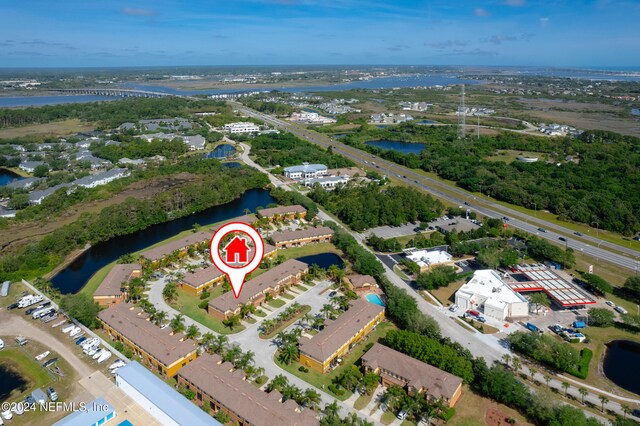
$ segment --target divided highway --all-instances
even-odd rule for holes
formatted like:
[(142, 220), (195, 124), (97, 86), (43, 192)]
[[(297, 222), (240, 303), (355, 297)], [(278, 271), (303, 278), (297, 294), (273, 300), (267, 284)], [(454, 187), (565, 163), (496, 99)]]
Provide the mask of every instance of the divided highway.
[(315, 132), (299, 128), (293, 124), (254, 110), (234, 102), (233, 107), (251, 117), (259, 119), (279, 128), (290, 132), (308, 141), (326, 148), (332, 145), (333, 151), (350, 159), (360, 166), (370, 168), (374, 166), (381, 172), (397, 179), (409, 185), (430, 193), (439, 198), (461, 206), (468, 202), (468, 208), (488, 217), (501, 218), (508, 217), (508, 225), (554, 242), (559, 243), (585, 254), (634, 271), (640, 271), (640, 252), (635, 250), (612, 243), (587, 235), (581, 235), (578, 240), (567, 236), (574, 234), (573, 230), (530, 216), (489, 200), (478, 199), (472, 194), (460, 188), (449, 186), (402, 166), (333, 140), (325, 136)]

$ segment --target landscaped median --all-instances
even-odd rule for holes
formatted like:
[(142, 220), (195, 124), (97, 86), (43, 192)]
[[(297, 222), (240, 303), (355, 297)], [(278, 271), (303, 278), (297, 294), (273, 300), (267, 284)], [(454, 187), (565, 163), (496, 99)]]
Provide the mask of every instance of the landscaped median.
[(231, 334), (238, 333), (246, 328), (241, 324), (230, 327), (224, 325), (221, 320), (218, 319), (207, 313), (207, 311), (198, 307), (198, 306), (202, 301), (198, 296), (192, 295), (184, 291), (178, 291), (176, 300), (170, 303), (170, 306), (186, 316), (220, 334)]
[[(265, 339), (269, 339), (275, 336), (281, 331), (285, 329), (311, 310), (311, 307), (307, 305), (303, 305), (296, 308), (293, 305), (288, 308), (277, 316), (274, 320), (264, 320), (261, 326), (262, 330), (259, 335), (260, 338)], [(295, 308), (290, 311), (289, 313), (290, 308)]]

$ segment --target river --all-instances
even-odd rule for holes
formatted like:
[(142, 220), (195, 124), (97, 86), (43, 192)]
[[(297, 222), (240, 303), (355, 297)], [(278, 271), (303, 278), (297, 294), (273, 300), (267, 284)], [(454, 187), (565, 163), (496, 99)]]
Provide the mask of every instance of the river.
[(151, 226), (143, 230), (126, 235), (113, 238), (93, 246), (82, 254), (56, 275), (51, 280), (54, 287), (59, 289), (63, 294), (74, 293), (80, 290), (95, 272), (125, 254), (136, 252), (173, 236), (185, 230), (191, 229), (194, 224), (208, 224), (222, 221), (245, 214), (245, 208), (255, 212), (257, 207), (265, 207), (269, 204), (276, 202), (266, 189), (253, 189), (245, 192), (241, 197), (228, 203), (210, 208), (194, 214), (167, 222)]

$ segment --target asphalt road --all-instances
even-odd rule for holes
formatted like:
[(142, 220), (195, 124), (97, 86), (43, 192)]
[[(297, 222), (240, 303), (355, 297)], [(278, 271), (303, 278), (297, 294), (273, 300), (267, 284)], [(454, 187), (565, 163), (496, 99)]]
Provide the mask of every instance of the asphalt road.
[[(585, 254), (634, 271), (640, 271), (640, 252), (633, 249), (605, 241), (589, 235), (582, 235), (577, 238), (573, 237), (575, 231), (525, 214), (487, 199), (476, 199), (473, 194), (459, 188), (446, 185), (436, 180), (424, 176), (412, 170), (333, 140), (325, 136), (312, 131), (303, 130), (290, 123), (256, 111), (234, 102), (236, 108), (251, 117), (257, 118), (277, 127), (288, 131), (315, 144), (325, 147), (332, 146), (334, 151), (350, 159), (362, 167), (370, 168), (375, 166), (378, 171), (454, 204), (462, 205), (466, 202), (470, 209), (488, 217), (498, 218), (509, 217), (508, 226), (523, 230), (550, 241), (559, 243)], [(614, 250), (625, 255), (610, 251)], [(566, 240), (561, 242), (560, 237)], [(546, 232), (540, 231), (542, 227)]]

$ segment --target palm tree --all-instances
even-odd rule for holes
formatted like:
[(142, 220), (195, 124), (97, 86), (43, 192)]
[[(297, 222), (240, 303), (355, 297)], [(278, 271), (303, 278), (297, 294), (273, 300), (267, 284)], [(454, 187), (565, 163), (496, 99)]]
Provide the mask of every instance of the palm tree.
[(582, 398), (582, 404), (584, 404), (585, 397), (588, 395), (588, 392), (585, 388), (581, 387), (578, 390)]
[(302, 323), (307, 325), (307, 326), (311, 324), (314, 318), (312, 314), (310, 312), (306, 312), (301, 318), (301, 321)]
[(164, 288), (162, 293), (165, 300), (170, 303), (174, 301), (177, 297), (177, 287), (175, 283), (169, 283)]
[(602, 410), (600, 411), (604, 412), (604, 407), (609, 401), (609, 399), (605, 396), (600, 394), (599, 399), (601, 403), (601, 406)]
[(173, 318), (170, 323), (171, 328), (173, 329), (173, 333), (177, 333), (181, 332), (185, 330), (185, 323), (184, 316), (180, 314), (176, 314)]
[(251, 377), (254, 378), (258, 378), (264, 375), (265, 371), (264, 367), (253, 367), (253, 371)]
[(326, 417), (333, 418), (337, 418), (338, 416), (339, 411), (339, 407), (336, 401), (334, 400), (333, 402), (329, 404), (325, 404), (324, 409), (324, 413)]
[(599, 395), (598, 398), (602, 404), (602, 411), (604, 414), (604, 406), (609, 402), (609, 398), (603, 395)]
[(265, 334), (269, 334), (270, 331), (274, 328), (275, 324), (276, 323), (272, 320), (266, 319), (267, 320), (263, 320), (261, 326)]
[(165, 311), (159, 311), (161, 310), (157, 311), (156, 311), (153, 316), (153, 319), (156, 324), (157, 325), (161, 325), (166, 319), (168, 315)]
[(195, 340), (199, 338), (201, 334), (198, 328), (195, 324), (191, 324), (186, 330), (185, 337), (189, 339), (193, 339)]
[(516, 357), (513, 357), (512, 364), (513, 368), (515, 372), (516, 376), (518, 376), (518, 372), (522, 365), (520, 359)]
[(222, 321), (225, 326), (231, 329), (235, 327), (240, 325), (241, 320), (239, 315), (231, 315), (226, 319)]
[(211, 345), (215, 339), (215, 335), (210, 332), (208, 332), (203, 335), (201, 340), (200, 343), (204, 348), (208, 350), (210, 349)]
[(235, 368), (245, 369), (250, 366), (254, 363), (254, 359), (255, 353), (251, 351), (250, 351), (243, 353), (237, 361), (235, 366), (237, 367)]
[(288, 379), (283, 375), (279, 374), (274, 377), (267, 386), (267, 390), (270, 392), (274, 390), (278, 390), (280, 392), (283, 387), (288, 385)]
[(543, 375), (543, 379), (544, 379), (548, 387), (549, 387), (550, 381), (551, 381), (551, 377), (547, 375)]
[(298, 403), (302, 396), (301, 390), (296, 386), (291, 384), (288, 384), (282, 388), (281, 393), (283, 397), (283, 401), (290, 400), (296, 400)]
[(325, 316), (323, 317), (327, 318), (332, 314), (334, 313), (334, 308), (332, 305), (328, 304), (324, 304), (321, 309), (320, 312)]
[(281, 348), (278, 357), (278, 361), (283, 363), (289, 365), (294, 361), (298, 359), (299, 354), (298, 347), (294, 344), (290, 343)]
[(325, 318), (319, 317), (318, 317), (314, 319), (313, 323), (313, 327), (317, 330), (319, 331), (322, 326), (323, 326), (325, 322)]
[(211, 343), (210, 348), (214, 353), (219, 354), (225, 352), (229, 342), (229, 338), (225, 335), (219, 335), (215, 336)]
[(535, 381), (535, 376), (537, 373), (537, 369), (533, 367), (530, 366), (529, 369), (532, 381), (536, 382)]
[(507, 367), (509, 366), (509, 362), (511, 359), (511, 358), (510, 354), (506, 353), (502, 356), (503, 363), (504, 362)]
[(321, 401), (321, 396), (318, 392), (310, 388), (306, 388), (303, 392), (300, 398), (301, 405), (315, 409)]
[(565, 397), (567, 397), (568, 390), (570, 386), (571, 385), (567, 382), (562, 382), (561, 384), (565, 392)]
[(222, 356), (222, 360), (225, 362), (229, 362), (233, 363), (238, 359), (239, 359), (242, 354), (242, 351), (239, 345), (235, 344), (226, 350)]
[(399, 386), (395, 385), (391, 385), (391, 386), (387, 388), (383, 395), (383, 399), (388, 407), (391, 411), (395, 411), (396, 406), (400, 401), (400, 400), (405, 394), (404, 389)]
[(624, 414), (624, 418), (626, 419), (626, 416), (632, 411), (630, 407), (627, 405), (622, 403), (621, 408)]
[(360, 384), (365, 390), (368, 395), (377, 388), (380, 382), (380, 377), (376, 374), (372, 372), (369, 372), (364, 375), (360, 381)]

